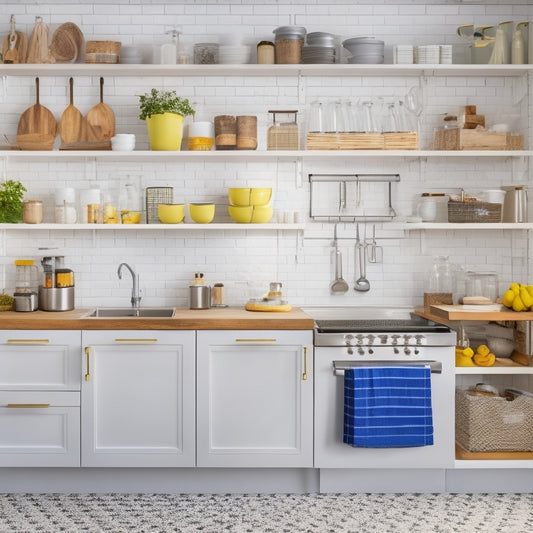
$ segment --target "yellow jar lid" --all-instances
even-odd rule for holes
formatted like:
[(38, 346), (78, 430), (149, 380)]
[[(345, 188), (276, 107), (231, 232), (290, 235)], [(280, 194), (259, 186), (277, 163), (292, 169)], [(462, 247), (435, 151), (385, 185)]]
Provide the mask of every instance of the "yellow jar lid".
[(15, 260), (14, 263), (17, 266), (33, 266), (34, 264), (34, 260), (18, 259), (20, 260)]

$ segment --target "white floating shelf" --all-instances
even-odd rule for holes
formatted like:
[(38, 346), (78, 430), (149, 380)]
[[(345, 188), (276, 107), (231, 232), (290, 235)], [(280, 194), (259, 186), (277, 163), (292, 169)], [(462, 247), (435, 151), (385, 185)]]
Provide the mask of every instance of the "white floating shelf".
[(310, 64), (288, 65), (284, 64), (272, 65), (245, 64), (233, 65), (226, 64), (204, 65), (165, 65), (143, 64), (80, 64), (16, 64), (0, 66), (0, 75), (5, 76), (112, 76), (152, 77), (157, 76), (242, 76), (246, 77), (259, 76), (370, 76), (466, 76), (470, 77), (521, 76), (533, 70), (533, 65), (492, 65), (458, 64), (449, 65), (437, 64), (413, 64), (409, 65), (385, 64), (366, 65), (360, 64)]
[(187, 231), (210, 231), (219, 230), (232, 231), (251, 230), (255, 231), (259, 230), (292, 231), (303, 230), (306, 224), (262, 223), (247, 224), (233, 223), (217, 223), (201, 224), (191, 223), (169, 224), (56, 224), (52, 223), (30, 224), (19, 223), (21, 224), (0, 224), (0, 229), (7, 230), (37, 230), (60, 231), (70, 230), (79, 231), (85, 230), (100, 231), (152, 231), (169, 230), (178, 232)]
[(394, 222), (387, 226), (388, 229), (399, 229), (408, 231), (425, 230), (468, 230), (473, 229), (477, 230), (482, 229), (493, 230), (498, 229), (521, 230), (528, 230), (533, 229), (533, 223), (447, 223), (434, 223), (430, 222), (416, 223), (398, 223)]
[(494, 157), (498, 158), (521, 157), (533, 157), (533, 151), (438, 151), (426, 150), (422, 151), (406, 150), (308, 150), (286, 151), (247, 150), (197, 151), (161, 151), (139, 150), (134, 151), (88, 150), (75, 151), (68, 150), (36, 151), (14, 150), (0, 150), (0, 157), (12, 160), (22, 159), (26, 160), (39, 160), (60, 159), (71, 160), (96, 159), (106, 161), (174, 161), (178, 160), (205, 161), (251, 161), (313, 159), (327, 160), (331, 159), (360, 158), (433, 158)]

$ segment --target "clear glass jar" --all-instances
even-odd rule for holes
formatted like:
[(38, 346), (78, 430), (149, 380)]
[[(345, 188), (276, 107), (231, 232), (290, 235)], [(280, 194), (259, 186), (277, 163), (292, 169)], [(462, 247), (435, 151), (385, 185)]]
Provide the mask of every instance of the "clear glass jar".
[(299, 146), (299, 133), (297, 121), (297, 115), (298, 111), (291, 110), (289, 111), (269, 111), (272, 115), (273, 119), (273, 123), (269, 128), (267, 132), (267, 150), (298, 150)]
[(426, 281), (426, 285), (424, 293), (424, 308), (429, 309), (431, 305), (437, 305), (442, 304), (451, 305), (453, 302), (454, 280), (454, 265), (449, 260), (448, 256), (435, 256)]
[(43, 220), (43, 204), (42, 200), (27, 200), (23, 202), (23, 222), (29, 224), (40, 224)]
[(496, 302), (498, 295), (498, 276), (496, 272), (467, 272), (465, 278), (465, 296), (474, 297), (481, 297), (490, 299), (492, 302)]
[(216, 43), (198, 43), (194, 45), (194, 64), (218, 64), (218, 59), (219, 45)]

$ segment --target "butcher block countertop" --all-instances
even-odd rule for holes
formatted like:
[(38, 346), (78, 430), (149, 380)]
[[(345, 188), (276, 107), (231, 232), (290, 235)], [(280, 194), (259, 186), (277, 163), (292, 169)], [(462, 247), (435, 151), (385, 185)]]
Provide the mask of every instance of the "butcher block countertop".
[(130, 329), (161, 330), (228, 330), (232, 329), (255, 330), (312, 330), (314, 326), (314, 320), (297, 307), (287, 312), (268, 312), (248, 311), (243, 308), (229, 307), (227, 308), (214, 308), (203, 310), (192, 310), (185, 308), (176, 308), (173, 318), (161, 318), (157, 317), (143, 318), (132, 317), (114, 318), (90, 318), (86, 317), (93, 309), (80, 309), (62, 312), (47, 312), (43, 311), (27, 312), (0, 312), (0, 329), (41, 330), (126, 330)]
[(429, 312), (423, 308), (417, 308), (416, 313), (421, 316), (436, 322), (461, 321), (533, 321), (533, 312), (516, 312), (501, 306), (496, 310), (482, 306), (445, 305), (440, 305), (436, 306), (431, 306)]

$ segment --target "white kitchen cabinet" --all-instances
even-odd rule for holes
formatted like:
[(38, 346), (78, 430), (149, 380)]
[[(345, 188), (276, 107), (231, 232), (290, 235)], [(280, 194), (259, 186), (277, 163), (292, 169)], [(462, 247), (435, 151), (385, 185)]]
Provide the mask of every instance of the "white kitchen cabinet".
[(82, 332), (83, 358), (82, 402), (82, 466), (93, 467), (174, 467), (195, 466), (195, 331), (169, 331), (143, 330), (111, 331), (97, 330)]
[(313, 331), (296, 331), (218, 330), (197, 332), (197, 466), (206, 467), (313, 467)]
[(51, 331), (5, 330), (0, 332), (0, 466), (13, 467), (19, 466), (26, 467), (74, 467), (80, 465), (80, 405), (81, 333), (77, 331)]

